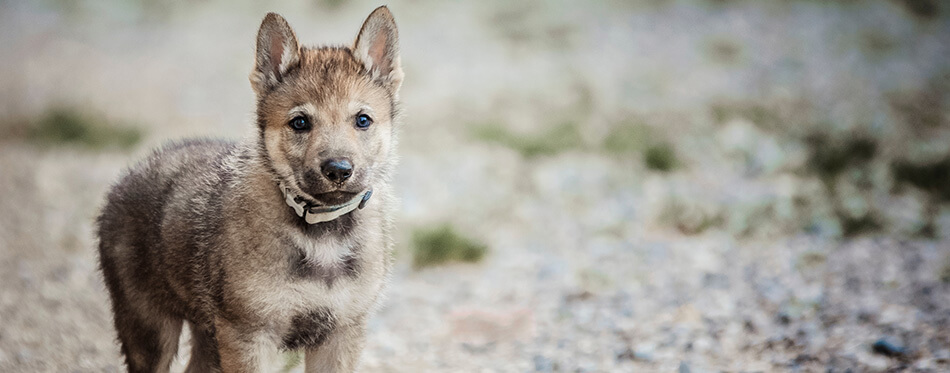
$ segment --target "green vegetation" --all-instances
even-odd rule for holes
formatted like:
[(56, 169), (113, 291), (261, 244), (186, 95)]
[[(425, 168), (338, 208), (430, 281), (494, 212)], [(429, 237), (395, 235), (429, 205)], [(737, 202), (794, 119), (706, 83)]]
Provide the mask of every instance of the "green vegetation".
[(809, 251), (804, 253), (800, 256), (796, 266), (800, 270), (816, 267), (823, 264), (827, 261), (827, 256), (825, 253), (814, 251)]
[(485, 245), (458, 234), (451, 225), (446, 224), (430, 229), (423, 229), (415, 231), (412, 236), (413, 246), (413, 267), (417, 269), (450, 262), (479, 262), (486, 254), (488, 249)]
[(695, 235), (703, 232), (710, 228), (720, 227), (726, 222), (722, 212), (713, 206), (703, 205), (688, 201), (673, 199), (666, 204), (660, 214), (659, 219), (668, 225), (674, 227), (682, 233), (688, 235)]
[(865, 165), (873, 159), (877, 152), (877, 142), (870, 138), (859, 136), (842, 139), (836, 139), (822, 133), (816, 133), (807, 137), (805, 141), (810, 150), (808, 166), (810, 171), (818, 175), (827, 183), (832, 183), (835, 177), (850, 167), (856, 167)]
[(938, 0), (898, 0), (896, 2), (904, 6), (906, 11), (912, 15), (920, 19), (929, 21), (938, 17), (940, 13), (940, 9), (943, 4)]
[(317, 4), (321, 5), (325, 8), (331, 10), (337, 10), (341, 8), (345, 3), (345, 1), (343, 0), (317, 0)]
[[(883, 231), (887, 225), (879, 209), (864, 192), (874, 188), (874, 183), (870, 176), (875, 167), (879, 151), (879, 141), (862, 133), (842, 135), (831, 135), (822, 131), (816, 131), (805, 136), (803, 142), (808, 148), (808, 161), (804, 166), (804, 174), (817, 176), (821, 180), (831, 204), (831, 211), (840, 228), (841, 236), (850, 237)], [(862, 201), (858, 205), (867, 205), (867, 208), (853, 208), (853, 201)], [(843, 189), (839, 188), (839, 184), (852, 187)], [(825, 128), (832, 127), (826, 124)]]
[(736, 118), (742, 118), (750, 121), (758, 127), (765, 130), (775, 130), (783, 128), (783, 124), (788, 124), (778, 114), (776, 111), (762, 104), (754, 102), (737, 101), (735, 102), (723, 102), (712, 104), (710, 107), (715, 122), (721, 124)]
[(892, 92), (888, 94), (888, 102), (891, 109), (898, 115), (899, 123), (921, 138), (931, 137), (933, 129), (941, 127), (945, 120), (944, 113), (944, 100), (947, 94), (949, 80), (943, 84), (934, 83), (929, 86), (916, 90)]
[(107, 124), (101, 118), (95, 118), (74, 109), (64, 108), (55, 108), (50, 110), (30, 127), (29, 138), (37, 143), (50, 146), (65, 145), (79, 146), (91, 149), (102, 149), (109, 148), (130, 149), (141, 140), (142, 134), (137, 128), (123, 127)]
[(950, 201), (950, 154), (941, 159), (928, 163), (919, 163), (915, 164), (905, 160), (901, 160), (894, 162), (891, 166), (895, 181), (912, 185), (928, 193), (935, 200)]
[(668, 143), (658, 143), (650, 146), (644, 151), (644, 161), (647, 168), (653, 170), (663, 172), (668, 172), (677, 167), (679, 163), (677, 159), (675, 151), (672, 145)]
[[(480, 140), (505, 146), (517, 151), (526, 158), (533, 158), (553, 155), (566, 151), (576, 149), (584, 149), (585, 145), (577, 125), (572, 122), (567, 122), (539, 134), (531, 135), (525, 135), (514, 133), (498, 123), (493, 123), (474, 127), (473, 133), (474, 137)], [(642, 152), (646, 167), (651, 170), (663, 172), (668, 172), (681, 165), (677, 157), (675, 149), (670, 143), (654, 141), (648, 126), (628, 123), (618, 125), (613, 128), (602, 144), (603, 150), (612, 154), (625, 154), (635, 152)]]
[(635, 151), (639, 152), (646, 148), (652, 138), (652, 134), (648, 126), (637, 124), (626, 123), (615, 126), (609, 133), (604, 142), (603, 146), (606, 151), (613, 154), (621, 154)]
[(838, 211), (838, 218), (841, 225), (842, 233), (845, 237), (852, 237), (867, 233), (879, 231), (883, 228), (883, 225), (876, 216), (870, 212), (860, 217), (853, 217)]
[(741, 61), (742, 53), (742, 48), (736, 41), (723, 37), (715, 38), (709, 41), (706, 48), (707, 56), (714, 62), (724, 65), (734, 65)]
[(510, 131), (500, 124), (492, 124), (476, 127), (474, 134), (477, 139), (498, 144), (514, 149), (527, 158), (553, 155), (568, 150), (582, 147), (583, 142), (576, 124), (568, 122), (551, 128), (543, 133), (533, 136), (517, 134)]
[(890, 53), (898, 46), (897, 42), (892, 37), (880, 30), (873, 29), (875, 30), (869, 30), (861, 34), (860, 47), (863, 52), (869, 56), (874, 57), (880, 57)]
[(675, 149), (671, 143), (656, 140), (654, 135), (648, 126), (639, 124), (625, 123), (614, 127), (605, 139), (603, 145), (605, 151), (612, 154), (624, 154), (636, 152), (642, 152), (645, 165), (648, 169), (663, 172), (668, 172), (681, 165), (677, 157)]

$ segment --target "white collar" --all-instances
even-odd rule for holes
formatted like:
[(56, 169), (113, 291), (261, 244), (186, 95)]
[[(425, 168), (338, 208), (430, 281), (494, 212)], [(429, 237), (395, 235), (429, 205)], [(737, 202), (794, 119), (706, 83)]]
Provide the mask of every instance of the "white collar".
[(339, 205), (328, 206), (324, 205), (315, 205), (295, 195), (295, 193), (281, 182), (279, 186), (285, 198), (286, 204), (294, 209), (295, 213), (309, 224), (313, 224), (330, 221), (338, 218), (358, 208), (362, 209), (373, 193), (371, 189), (359, 194), (352, 199)]

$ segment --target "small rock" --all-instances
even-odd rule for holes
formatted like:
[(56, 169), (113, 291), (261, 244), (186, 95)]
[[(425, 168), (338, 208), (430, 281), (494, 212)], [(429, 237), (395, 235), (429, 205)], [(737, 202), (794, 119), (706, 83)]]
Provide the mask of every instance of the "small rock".
[(899, 344), (895, 343), (891, 341), (886, 338), (881, 338), (875, 342), (872, 346), (872, 351), (878, 354), (884, 355), (890, 357), (896, 357), (903, 356), (907, 352), (905, 347)]
[(888, 358), (875, 354), (865, 350), (860, 350), (855, 353), (855, 357), (860, 364), (866, 366), (862, 369), (869, 371), (884, 371), (893, 363)]
[(509, 341), (530, 339), (535, 333), (534, 324), (534, 314), (532, 310), (524, 308), (506, 310), (484, 309), (461, 309), (451, 312), (448, 316), (452, 332), (452, 337), (458, 341), (478, 345), (502, 341)]
[(540, 372), (550, 372), (554, 371), (554, 363), (548, 358), (544, 356), (540, 355), (535, 355), (533, 358), (534, 367), (535, 371)]
[(934, 371), (936, 367), (935, 361), (932, 359), (922, 359), (913, 364), (913, 371)]
[(743, 328), (745, 332), (753, 334), (757, 333), (758, 329), (753, 321), (749, 319), (746, 319), (743, 324)]
[(655, 348), (652, 346), (642, 346), (637, 348), (633, 351), (633, 355), (634, 359), (639, 361), (650, 362), (654, 361), (654, 356)]
[(26, 364), (32, 361), (33, 360), (33, 356), (32, 352), (26, 349), (20, 349), (17, 353), (16, 357), (16, 361), (21, 364)]
[(941, 363), (945, 363), (950, 362), (950, 349), (942, 349), (944, 350), (939, 350), (933, 353), (933, 357), (936, 362)]
[(635, 355), (632, 349), (630, 348), (626, 348), (616, 354), (616, 358), (618, 361), (629, 360), (633, 360), (635, 359)]
[(791, 323), (792, 319), (791, 315), (788, 312), (782, 311), (776, 316), (778, 322), (783, 325), (788, 325)]
[(688, 364), (684, 361), (681, 361), (678, 368), (678, 373), (690, 373), (691, 371)]
[(729, 278), (725, 274), (717, 273), (707, 273), (703, 277), (703, 285), (705, 288), (718, 289), (729, 289)]
[(617, 353), (616, 358), (618, 361), (627, 360), (646, 362), (653, 362), (655, 359), (655, 347), (652, 345), (642, 345), (635, 348), (627, 348)]

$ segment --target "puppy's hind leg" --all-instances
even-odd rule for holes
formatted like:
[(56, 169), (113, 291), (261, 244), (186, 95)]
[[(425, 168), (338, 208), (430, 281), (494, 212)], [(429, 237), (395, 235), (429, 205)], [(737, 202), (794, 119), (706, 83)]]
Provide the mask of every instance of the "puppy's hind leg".
[(217, 345), (213, 333), (205, 328), (199, 327), (189, 324), (192, 334), (191, 356), (187, 367), (184, 373), (197, 373), (218, 372), (220, 367), (220, 358), (217, 349)]
[(111, 254), (111, 247), (102, 242), (100, 249), (102, 272), (111, 297), (114, 323), (129, 372), (168, 372), (172, 361), (177, 352), (182, 323), (181, 319), (161, 312), (150, 305), (142, 296), (137, 297), (130, 295), (135, 291), (123, 285), (115, 258)]
[(129, 373), (147, 372), (152, 373), (169, 373), (170, 365), (177, 353), (179, 338), (182, 326), (182, 320), (169, 317), (162, 317), (155, 315), (149, 315), (148, 319), (141, 315), (130, 312), (116, 312), (115, 320), (122, 351), (126, 358)]

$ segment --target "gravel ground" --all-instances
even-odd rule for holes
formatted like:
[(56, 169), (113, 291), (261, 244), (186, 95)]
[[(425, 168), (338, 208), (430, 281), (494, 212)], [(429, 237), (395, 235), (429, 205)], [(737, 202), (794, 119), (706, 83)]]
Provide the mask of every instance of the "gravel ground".
[[(934, 184), (901, 178), (895, 163), (950, 159), (950, 8), (939, 2), (911, 1), (824, 4), (813, 2), (648, 1), (643, 3), (455, 2), (406, 1), (389, 4), (399, 23), (406, 75), (400, 173), (395, 181), (402, 200), (397, 265), (385, 305), (372, 321), (361, 372), (572, 371), (950, 371), (950, 204), (939, 194), (949, 182), (938, 165)], [(104, 191), (121, 169), (164, 140), (194, 136), (244, 137), (252, 135), (253, 96), (248, 82), (255, 31), (264, 12), (275, 9), (287, 17), (304, 43), (349, 41), (374, 4), (288, 2), (277, 6), (213, 0), (185, 5), (149, 1), (27, 4), (0, 2), (0, 172), (0, 371), (118, 371), (123, 368), (112, 330), (107, 298), (97, 266), (91, 225)], [(37, 143), (29, 134), (31, 119), (61, 106), (89, 108), (105, 121), (142, 130), (142, 142), (128, 150)], [(491, 250), (481, 263), (411, 268), (411, 232), (446, 222)], [(650, 164), (651, 148), (666, 147), (675, 155), (668, 168)], [(870, 139), (870, 152), (850, 152), (851, 138)], [(485, 128), (502, 128), (501, 135), (485, 136)], [(545, 135), (563, 127), (568, 135)]]

